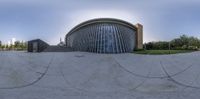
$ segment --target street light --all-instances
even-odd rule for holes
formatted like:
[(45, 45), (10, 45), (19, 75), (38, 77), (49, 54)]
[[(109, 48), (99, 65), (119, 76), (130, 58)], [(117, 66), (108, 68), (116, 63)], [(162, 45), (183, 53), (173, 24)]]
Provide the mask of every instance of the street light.
[(169, 40), (169, 46), (168, 44), (169, 50), (169, 55), (170, 53), (171, 48), (170, 47), (171, 45)]

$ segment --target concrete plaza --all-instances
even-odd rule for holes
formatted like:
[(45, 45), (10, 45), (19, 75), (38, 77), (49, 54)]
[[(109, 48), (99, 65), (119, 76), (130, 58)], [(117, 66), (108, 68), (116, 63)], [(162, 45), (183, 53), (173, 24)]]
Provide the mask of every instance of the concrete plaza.
[(12, 52), (0, 52), (0, 99), (199, 99), (200, 95), (200, 52), (195, 52), (182, 54), (166, 55), (142, 55), (129, 53), (123, 54), (101, 54), (82, 52), (55, 52), (51, 53), (47, 52), (41, 53)]

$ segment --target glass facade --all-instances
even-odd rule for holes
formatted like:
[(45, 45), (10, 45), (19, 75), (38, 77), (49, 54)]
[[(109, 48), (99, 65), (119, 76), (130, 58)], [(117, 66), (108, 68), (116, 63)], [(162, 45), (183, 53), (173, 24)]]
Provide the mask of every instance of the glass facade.
[(136, 41), (135, 39), (136, 37), (136, 30), (125, 25), (116, 23), (108, 22), (94, 22), (94, 23), (86, 25), (77, 29), (71, 33), (72, 34), (66, 36), (66, 45), (69, 47), (73, 48), (73, 50), (78, 51), (97, 52), (98, 53), (116, 53), (131, 52), (134, 50)]

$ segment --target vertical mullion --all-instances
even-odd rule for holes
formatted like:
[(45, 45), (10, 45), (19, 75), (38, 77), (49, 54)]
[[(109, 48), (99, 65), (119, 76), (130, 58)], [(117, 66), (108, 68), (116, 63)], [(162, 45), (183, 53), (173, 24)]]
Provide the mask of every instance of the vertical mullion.
[(120, 28), (116, 25), (118, 33), (117, 31), (118, 42), (119, 40), (118, 46), (119, 44), (119, 52), (117, 53), (121, 53), (122, 51), (122, 43), (120, 33), (120, 29), (119, 31)]
[(100, 33), (100, 45), (99, 43), (100, 47), (100, 53), (102, 53), (102, 48), (103, 40), (102, 42), (103, 31), (102, 24), (100, 24), (100, 30), (101, 28)]
[(100, 27), (98, 23), (97, 26), (98, 30), (97, 28), (98, 32), (97, 30), (97, 42), (98, 40), (97, 45), (97, 53), (99, 53), (100, 43), (99, 45), (100, 41), (99, 35), (100, 31)]
[(90, 30), (92, 35), (92, 52), (94, 52), (94, 47), (95, 49), (94, 45), (95, 47), (95, 42), (94, 37), (95, 39), (94, 33), (93, 29), (94, 31), (94, 24)]
[(126, 33), (122, 27), (120, 30), (120, 31), (124, 31), (120, 33), (122, 34), (120, 34), (122, 39), (123, 39), (122, 44), (123, 42), (124, 50), (123, 52), (126, 52), (127, 50), (127, 46), (125, 40), (126, 42), (125, 38), (126, 39), (124, 36), (124, 33)]
[(103, 53), (106, 53), (107, 44), (106, 40), (107, 41), (106, 33), (107, 29), (106, 24), (103, 24), (103, 35), (102, 36), (103, 40), (102, 38), (103, 42), (103, 46), (102, 44), (103, 48)]
[(97, 52), (97, 28), (96, 23), (94, 27), (95, 39), (95, 52)]
[(119, 51), (119, 44), (118, 46), (119, 42), (118, 44), (119, 40), (117, 36), (118, 33), (116, 25), (112, 25), (115, 27), (114, 30), (115, 43), (116, 48), (115, 46), (116, 50), (115, 48), (116, 52), (117, 54)]
[(114, 44), (115, 39), (114, 41), (114, 31), (113, 33), (114, 29), (113, 25), (111, 25), (111, 28), (110, 33), (112, 34), (110, 34), (112, 37), (112, 53), (116, 52), (115, 51)]

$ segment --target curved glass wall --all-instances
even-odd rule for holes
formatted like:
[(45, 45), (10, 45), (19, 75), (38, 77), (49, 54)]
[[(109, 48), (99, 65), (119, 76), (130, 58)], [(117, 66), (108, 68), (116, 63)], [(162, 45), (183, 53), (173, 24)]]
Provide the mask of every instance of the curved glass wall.
[(136, 32), (135, 30), (131, 28), (120, 24), (112, 23), (94, 23), (82, 27), (78, 29), (66, 37), (66, 45), (73, 48), (74, 50), (79, 51), (84, 51), (102, 53), (116, 53), (131, 52), (134, 50), (135, 46), (135, 36)]

